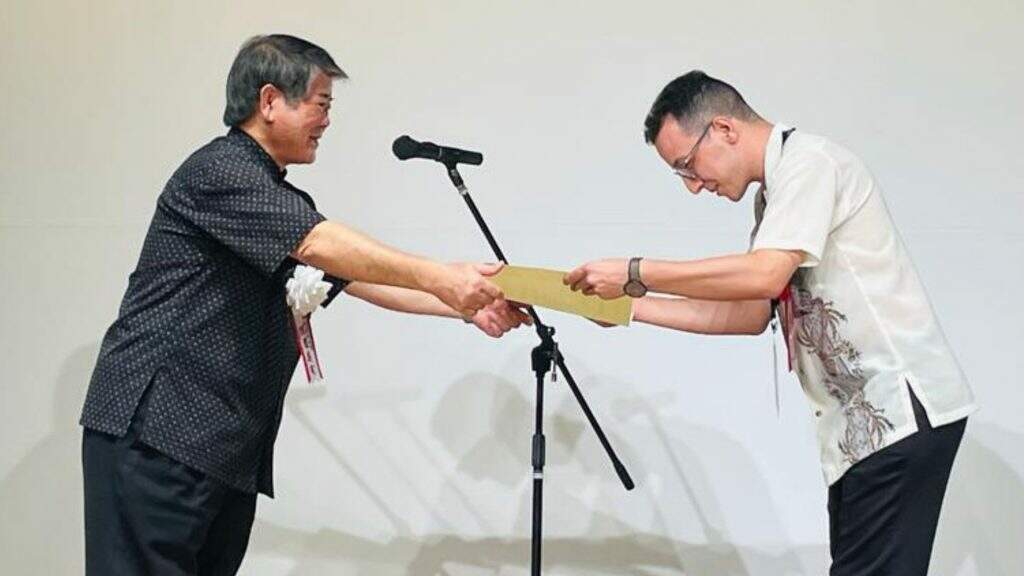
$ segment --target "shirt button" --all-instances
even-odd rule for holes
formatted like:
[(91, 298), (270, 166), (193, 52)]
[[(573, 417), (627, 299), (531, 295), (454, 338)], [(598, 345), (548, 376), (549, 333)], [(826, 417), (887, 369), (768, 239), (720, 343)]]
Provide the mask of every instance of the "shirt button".
[(822, 415), (822, 411), (820, 410), (815, 411), (815, 417), (821, 417)]

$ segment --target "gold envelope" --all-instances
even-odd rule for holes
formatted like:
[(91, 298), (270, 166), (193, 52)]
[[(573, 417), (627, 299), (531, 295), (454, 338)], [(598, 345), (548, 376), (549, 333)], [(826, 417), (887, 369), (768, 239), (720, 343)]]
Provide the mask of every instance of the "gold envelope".
[(562, 271), (515, 266), (504, 266), (498, 274), (488, 279), (502, 289), (506, 299), (561, 311), (612, 324), (628, 326), (632, 316), (632, 298), (625, 296), (609, 300), (602, 299), (596, 295), (588, 296), (578, 292), (573, 292), (562, 280), (566, 273)]

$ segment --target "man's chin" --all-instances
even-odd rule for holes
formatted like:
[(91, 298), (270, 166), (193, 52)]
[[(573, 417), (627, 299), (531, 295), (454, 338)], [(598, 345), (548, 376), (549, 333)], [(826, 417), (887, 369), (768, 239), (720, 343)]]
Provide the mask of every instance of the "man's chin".
[(740, 202), (745, 195), (747, 189), (742, 189), (738, 192), (731, 192), (723, 193), (723, 196), (729, 199), (731, 202), (736, 203)]
[(316, 149), (309, 151), (300, 159), (292, 163), (296, 164), (311, 164), (315, 162), (316, 158)]
[(722, 189), (717, 189), (711, 192), (718, 197), (732, 202), (736, 202), (739, 200), (732, 193)]

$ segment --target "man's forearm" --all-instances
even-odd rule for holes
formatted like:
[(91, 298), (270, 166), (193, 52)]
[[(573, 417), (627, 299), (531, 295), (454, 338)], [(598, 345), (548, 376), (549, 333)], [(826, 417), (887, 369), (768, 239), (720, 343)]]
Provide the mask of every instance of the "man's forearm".
[(399, 287), (359, 282), (352, 282), (345, 289), (346, 293), (378, 306), (394, 311), (407, 313), (457, 318), (461, 316), (456, 311), (431, 294), (422, 291)]
[(691, 261), (673, 261), (645, 260), (641, 262), (641, 278), (651, 291), (705, 300), (757, 300), (774, 298), (779, 294), (800, 262), (800, 254), (786, 251), (764, 251), (738, 255), (731, 255)]
[(408, 288), (430, 293), (463, 316), (472, 316), (502, 296), (501, 289), (483, 277), (496, 274), (502, 267), (497, 264), (470, 264), (466, 263), (442, 264), (393, 249), (341, 224), (324, 221), (315, 226), (293, 251), (292, 256), (297, 260), (325, 271), (331, 275), (349, 280)]
[(669, 298), (649, 296), (634, 301), (634, 320), (658, 326), (699, 334), (758, 334), (764, 331), (770, 317), (770, 300), (716, 301), (680, 298)]
[(432, 291), (443, 274), (442, 265), (432, 261), (405, 253), (385, 245), (340, 223), (325, 221), (314, 227), (293, 253), (293, 257), (306, 264), (321, 269), (334, 276), (356, 281), (405, 287), (417, 290)]

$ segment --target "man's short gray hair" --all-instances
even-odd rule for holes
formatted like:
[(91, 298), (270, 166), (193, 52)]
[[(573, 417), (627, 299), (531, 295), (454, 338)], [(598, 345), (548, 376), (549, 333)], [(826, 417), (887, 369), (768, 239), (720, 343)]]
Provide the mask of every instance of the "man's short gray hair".
[(325, 50), (305, 40), (287, 35), (276, 34), (256, 36), (246, 41), (240, 49), (230, 69), (226, 87), (226, 105), (223, 117), (224, 124), (228, 126), (238, 126), (252, 115), (258, 104), (260, 89), (268, 83), (281, 90), (289, 102), (301, 100), (306, 94), (310, 80), (318, 69), (329, 77), (344, 79), (348, 77)]

